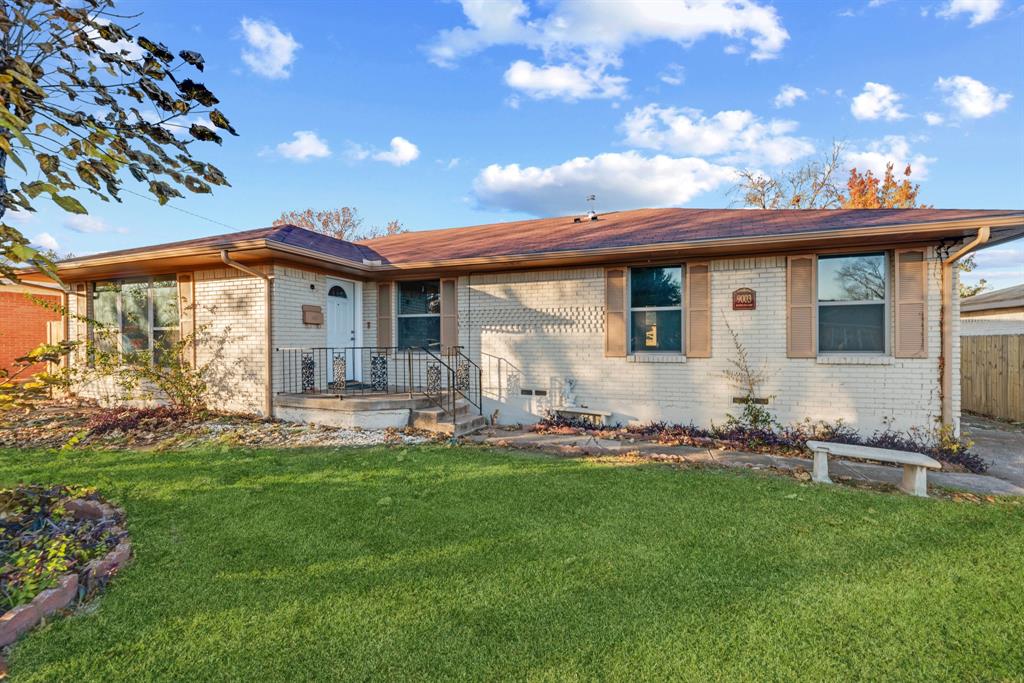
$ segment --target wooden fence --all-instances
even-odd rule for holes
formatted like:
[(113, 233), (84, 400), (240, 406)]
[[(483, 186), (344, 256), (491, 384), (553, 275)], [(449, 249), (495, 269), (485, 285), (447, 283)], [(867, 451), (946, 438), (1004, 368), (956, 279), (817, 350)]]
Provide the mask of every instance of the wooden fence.
[(965, 411), (1012, 421), (1024, 421), (1024, 335), (961, 336), (961, 407)]

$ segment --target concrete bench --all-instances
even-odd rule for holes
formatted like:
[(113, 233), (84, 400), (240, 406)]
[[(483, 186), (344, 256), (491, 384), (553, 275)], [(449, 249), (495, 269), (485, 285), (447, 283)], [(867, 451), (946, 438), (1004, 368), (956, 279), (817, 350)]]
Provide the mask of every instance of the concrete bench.
[(941, 469), (941, 463), (923, 454), (895, 450), (820, 441), (808, 441), (807, 445), (814, 453), (812, 481), (819, 483), (832, 483), (828, 475), (828, 456), (847, 458), (869, 460), (899, 464), (903, 466), (903, 477), (899, 488), (910, 495), (927, 497), (927, 469)]

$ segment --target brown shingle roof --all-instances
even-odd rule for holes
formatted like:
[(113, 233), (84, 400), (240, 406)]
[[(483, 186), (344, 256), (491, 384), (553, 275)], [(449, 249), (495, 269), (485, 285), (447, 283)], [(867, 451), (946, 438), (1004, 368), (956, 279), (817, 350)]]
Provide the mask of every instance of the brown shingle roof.
[(575, 223), (572, 216), (501, 223), (461, 228), (410, 232), (360, 243), (387, 263), (419, 262), (432, 260), (544, 254), (568, 251), (615, 248), (772, 235), (781, 235), (947, 221), (1009, 215), (1024, 216), (1023, 211), (931, 209), (777, 210), (712, 209), (667, 208), (634, 210), (601, 214), (598, 220)]
[(575, 222), (573, 216), (517, 221), (469, 227), (419, 231), (355, 243), (339, 240), (291, 225), (270, 227), (85, 256), (63, 261), (61, 265), (87, 267), (96, 259), (162, 258), (162, 253), (170, 250), (204, 252), (235, 248), (251, 242), (297, 248), (357, 264), (376, 261), (395, 266), (427, 262), (514, 257), (672, 244), (692, 244), (720, 240), (822, 233), (829, 231), (895, 227), (968, 220), (980, 223), (995, 217), (1014, 217), (1024, 226), (1024, 211), (1002, 210), (913, 209), (897, 210), (770, 210), (666, 208), (603, 213), (598, 220)]

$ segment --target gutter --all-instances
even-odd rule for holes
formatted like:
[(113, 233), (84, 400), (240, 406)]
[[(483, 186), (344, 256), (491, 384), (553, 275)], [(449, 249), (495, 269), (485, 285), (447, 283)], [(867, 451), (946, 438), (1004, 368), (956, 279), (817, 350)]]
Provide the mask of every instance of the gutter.
[(939, 360), (940, 372), (940, 399), (942, 425), (953, 424), (953, 407), (952, 403), (953, 369), (952, 365), (953, 351), (952, 319), (953, 309), (953, 267), (956, 261), (988, 242), (991, 234), (990, 227), (981, 227), (978, 231), (974, 239), (943, 260), (941, 266), (941, 290), (940, 333), (941, 347)]
[(264, 416), (269, 419), (273, 417), (273, 387), (272, 362), (273, 358), (272, 311), (272, 283), (274, 276), (263, 273), (230, 258), (228, 250), (223, 248), (220, 252), (221, 262), (235, 269), (250, 275), (264, 280), (265, 308), (264, 324), (265, 328), (265, 336), (264, 343), (265, 347), (264, 370), (265, 383), (264, 400)]

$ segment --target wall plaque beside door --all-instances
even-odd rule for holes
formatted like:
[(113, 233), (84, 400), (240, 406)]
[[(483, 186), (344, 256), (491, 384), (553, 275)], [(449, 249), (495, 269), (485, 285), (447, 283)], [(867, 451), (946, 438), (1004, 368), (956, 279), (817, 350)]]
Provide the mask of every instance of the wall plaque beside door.
[(756, 310), (756, 293), (753, 289), (747, 288), (742, 288), (735, 290), (732, 294), (732, 310)]
[(302, 305), (302, 318), (304, 324), (315, 325), (322, 325), (324, 322), (324, 317), (321, 306), (313, 305)]

